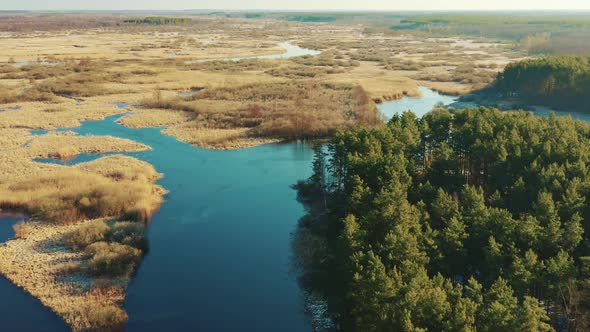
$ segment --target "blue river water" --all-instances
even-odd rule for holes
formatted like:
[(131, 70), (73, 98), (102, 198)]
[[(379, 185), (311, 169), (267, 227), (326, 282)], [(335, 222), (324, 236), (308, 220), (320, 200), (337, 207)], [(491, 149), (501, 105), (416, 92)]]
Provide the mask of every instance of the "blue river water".
[(170, 192), (160, 210), (151, 221), (149, 229), (150, 252), (143, 262), (128, 292), (126, 307), (130, 317), (126, 331), (198, 330), (207, 331), (232, 331), (239, 330), (274, 331), (278, 328), (288, 331), (304, 331), (310, 329), (303, 313), (302, 295), (295, 279), (290, 273), (290, 234), (304, 211), (290, 186), (298, 180), (309, 176), (312, 154), (308, 146), (304, 144), (269, 145), (234, 151), (213, 151), (196, 148), (159, 133), (160, 129), (129, 129), (115, 123), (116, 116), (103, 121), (86, 122), (76, 131), (81, 134), (110, 135), (131, 139), (151, 146), (152, 150), (133, 154), (138, 158), (150, 163), (166, 176), (159, 182)]
[(421, 97), (406, 97), (396, 100), (387, 101), (379, 105), (378, 108), (383, 116), (388, 120), (392, 118), (395, 114), (399, 114), (409, 110), (413, 112), (420, 118), (433, 109), (436, 105), (447, 105), (451, 104), (457, 100), (457, 97), (454, 97), (440, 94), (425, 87), (418, 87), (421, 93)]
[(219, 60), (226, 61), (237, 61), (251, 59), (286, 59), (294, 57), (310, 55), (317, 55), (321, 53), (321, 51), (313, 50), (305, 48), (300, 47), (289, 42), (283, 42), (278, 44), (278, 46), (286, 51), (284, 53), (258, 56), (244, 57), (229, 58), (221, 59), (206, 59), (198, 61), (203, 62)]

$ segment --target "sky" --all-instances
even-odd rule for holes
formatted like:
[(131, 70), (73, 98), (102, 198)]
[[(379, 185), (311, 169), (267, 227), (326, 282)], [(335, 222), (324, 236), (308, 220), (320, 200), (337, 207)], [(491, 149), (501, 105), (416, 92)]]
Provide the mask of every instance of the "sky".
[(552, 9), (573, 10), (590, 10), (590, 0), (362, 0), (223, 0), (86, 0), (0, 0), (0, 10), (136, 10), (147, 9), (170, 10), (197, 9), (233, 9), (238, 10), (257, 9), (280, 10), (548, 10)]

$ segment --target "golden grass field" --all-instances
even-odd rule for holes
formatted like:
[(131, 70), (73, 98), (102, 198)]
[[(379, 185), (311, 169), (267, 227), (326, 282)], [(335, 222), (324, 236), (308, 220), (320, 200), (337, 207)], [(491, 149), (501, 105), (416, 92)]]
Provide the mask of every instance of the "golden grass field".
[[(127, 140), (111, 137), (80, 136), (67, 132), (33, 136), (30, 130), (78, 127), (82, 121), (102, 119), (109, 115), (131, 112), (119, 120), (122, 125), (134, 128), (164, 126), (163, 133), (199, 147), (215, 149), (233, 149), (303, 137), (325, 137), (338, 128), (359, 125), (373, 126), (380, 124), (374, 103), (419, 94), (418, 86), (426, 86), (445, 93), (463, 94), (483, 86), (505, 65), (522, 57), (507, 44), (462, 38), (434, 39), (419, 35), (387, 34), (366, 34), (362, 25), (303, 24), (262, 20), (255, 22), (241, 19), (203, 18), (190, 27), (129, 27), (43, 32), (0, 32), (0, 207), (9, 210), (22, 209), (36, 218), (18, 228), (20, 236), (0, 247), (0, 273), (48, 306), (77, 331), (121, 324), (127, 318), (122, 306), (130, 276), (95, 276), (78, 267), (90, 264), (90, 258), (82, 251), (65, 247), (64, 238), (93, 219), (127, 216), (143, 221), (160, 206), (165, 190), (155, 183), (160, 175), (150, 165), (130, 157), (112, 156), (72, 167), (37, 163), (34, 158), (69, 158), (81, 153), (144, 151), (150, 147)], [(285, 41), (323, 51), (322, 55), (300, 59), (253, 60), (239, 62), (199, 61), (273, 54), (284, 52), (276, 45)], [(196, 88), (205, 89), (194, 96), (183, 97), (178, 94)], [(123, 110), (115, 106), (119, 101), (132, 104)]]

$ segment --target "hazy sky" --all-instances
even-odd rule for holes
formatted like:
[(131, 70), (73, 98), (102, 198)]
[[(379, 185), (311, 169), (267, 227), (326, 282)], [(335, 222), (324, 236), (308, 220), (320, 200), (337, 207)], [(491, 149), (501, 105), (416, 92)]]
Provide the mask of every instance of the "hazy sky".
[(138, 9), (166, 9), (170, 10), (193, 9), (256, 9), (287, 10), (291, 9), (302, 10), (446, 10), (463, 9), (467, 10), (506, 9), (526, 9), (531, 10), (554, 9), (590, 9), (590, 0), (437, 0), (290, 0), (155, 0), (5, 0), (0, 0), (0, 10), (13, 10), (17, 9), (38, 10), (105, 10)]

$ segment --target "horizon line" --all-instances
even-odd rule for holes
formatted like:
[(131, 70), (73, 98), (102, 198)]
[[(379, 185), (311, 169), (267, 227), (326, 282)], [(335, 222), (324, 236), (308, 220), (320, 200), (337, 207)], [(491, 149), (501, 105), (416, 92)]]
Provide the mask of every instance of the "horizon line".
[(240, 12), (257, 11), (270, 13), (275, 12), (340, 12), (359, 13), (368, 12), (372, 13), (403, 12), (477, 12), (485, 13), (492, 12), (590, 12), (590, 7), (582, 9), (576, 8), (548, 8), (532, 9), (528, 8), (510, 9), (460, 9), (462, 8), (448, 9), (437, 8), (431, 9), (270, 9), (252, 8), (248, 9), (214, 8), (205, 8), (201, 9), (197, 8), (173, 9), (153, 9), (149, 8), (141, 9), (78, 9), (74, 8), (64, 9), (0, 9), (0, 12), (118, 12), (125, 11), (123, 12), (159, 11), (178, 12), (189, 11), (220, 12), (218, 11)]

